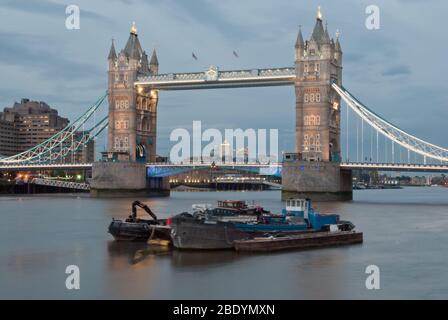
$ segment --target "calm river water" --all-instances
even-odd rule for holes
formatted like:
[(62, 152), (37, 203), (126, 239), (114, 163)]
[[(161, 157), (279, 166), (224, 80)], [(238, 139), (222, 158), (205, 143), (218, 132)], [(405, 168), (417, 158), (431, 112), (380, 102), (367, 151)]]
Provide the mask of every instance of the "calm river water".
[[(115, 243), (107, 232), (107, 227), (112, 217), (123, 218), (129, 214), (132, 199), (96, 199), (83, 195), (53, 195), (0, 197), (0, 298), (49, 299), (53, 298), (72, 299), (118, 299), (322, 299), (448, 298), (448, 188), (430, 187), (424, 188), (417, 187), (398, 190), (356, 190), (353, 202), (314, 203), (317, 210), (340, 213), (343, 219), (351, 220), (364, 234), (364, 244), (352, 246), (303, 251), (291, 251), (272, 254), (239, 254), (231, 251), (205, 252), (154, 251), (145, 244), (131, 243)], [(260, 192), (173, 192), (170, 198), (142, 199), (161, 217), (189, 210), (194, 203), (213, 202), (219, 199), (242, 199), (256, 202), (272, 210), (279, 210), (284, 206), (277, 191)], [(65, 286), (65, 270), (68, 265), (77, 265), (80, 269), (80, 290), (67, 290)], [(373, 264), (380, 268), (380, 290), (366, 290), (366, 267)]]

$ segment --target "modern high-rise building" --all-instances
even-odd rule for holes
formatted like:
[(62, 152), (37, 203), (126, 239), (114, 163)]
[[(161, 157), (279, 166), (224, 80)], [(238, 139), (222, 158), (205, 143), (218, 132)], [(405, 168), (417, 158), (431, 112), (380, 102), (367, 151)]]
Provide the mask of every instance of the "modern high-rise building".
[[(57, 110), (52, 108), (44, 102), (40, 101), (31, 101), (28, 99), (22, 99), (21, 102), (15, 102), (13, 106), (5, 108), (0, 114), (0, 156), (9, 156), (14, 155), (29, 149), (37, 145), (57, 133), (69, 124), (69, 120), (59, 115)], [(66, 162), (76, 161), (79, 162), (89, 162), (93, 161), (94, 153), (93, 141), (89, 145), (78, 150), (73, 156), (69, 156), (62, 161)]]

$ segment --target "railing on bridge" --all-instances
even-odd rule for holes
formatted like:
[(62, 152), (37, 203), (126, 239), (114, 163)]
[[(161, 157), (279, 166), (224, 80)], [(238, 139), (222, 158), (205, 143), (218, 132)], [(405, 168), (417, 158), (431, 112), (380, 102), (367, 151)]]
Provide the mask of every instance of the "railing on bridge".
[(93, 163), (14, 163), (10, 164), (8, 163), (2, 164), (0, 161), (0, 170), (8, 171), (29, 170), (52, 170), (57, 169), (74, 170), (91, 169)]
[(32, 185), (33, 184), (56, 187), (80, 190), (90, 190), (90, 185), (86, 183), (80, 183), (68, 181), (53, 180), (49, 179), (37, 178), (33, 178), (31, 181)]

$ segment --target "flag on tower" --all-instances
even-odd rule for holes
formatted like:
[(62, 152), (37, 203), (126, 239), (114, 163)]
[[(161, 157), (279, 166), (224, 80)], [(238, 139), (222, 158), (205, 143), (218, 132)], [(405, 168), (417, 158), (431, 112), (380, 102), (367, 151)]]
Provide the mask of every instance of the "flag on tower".
[(192, 57), (196, 60), (198, 60), (197, 56), (193, 53), (195, 52), (192, 52)]
[(239, 56), (235, 50), (233, 50), (233, 55), (238, 58)]

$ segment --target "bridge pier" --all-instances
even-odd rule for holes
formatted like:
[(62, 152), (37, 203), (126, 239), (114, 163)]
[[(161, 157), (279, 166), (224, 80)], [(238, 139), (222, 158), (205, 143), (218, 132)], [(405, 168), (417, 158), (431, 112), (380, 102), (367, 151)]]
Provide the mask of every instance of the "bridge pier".
[(169, 196), (170, 194), (170, 188), (169, 177), (147, 177), (147, 186), (150, 193), (152, 195), (157, 196), (155, 195), (164, 196)]
[(129, 161), (120, 161), (116, 162), (96, 162), (92, 164), (91, 195), (95, 197), (125, 197), (148, 196), (164, 196), (169, 195), (169, 184), (167, 178), (158, 178), (154, 181), (153, 178), (147, 178), (147, 172), (145, 164)]
[(291, 162), (283, 162), (282, 175), (282, 200), (293, 198), (309, 198), (315, 201), (347, 201), (352, 200), (352, 170), (342, 169), (338, 163), (332, 162), (306, 161), (293, 161)]

